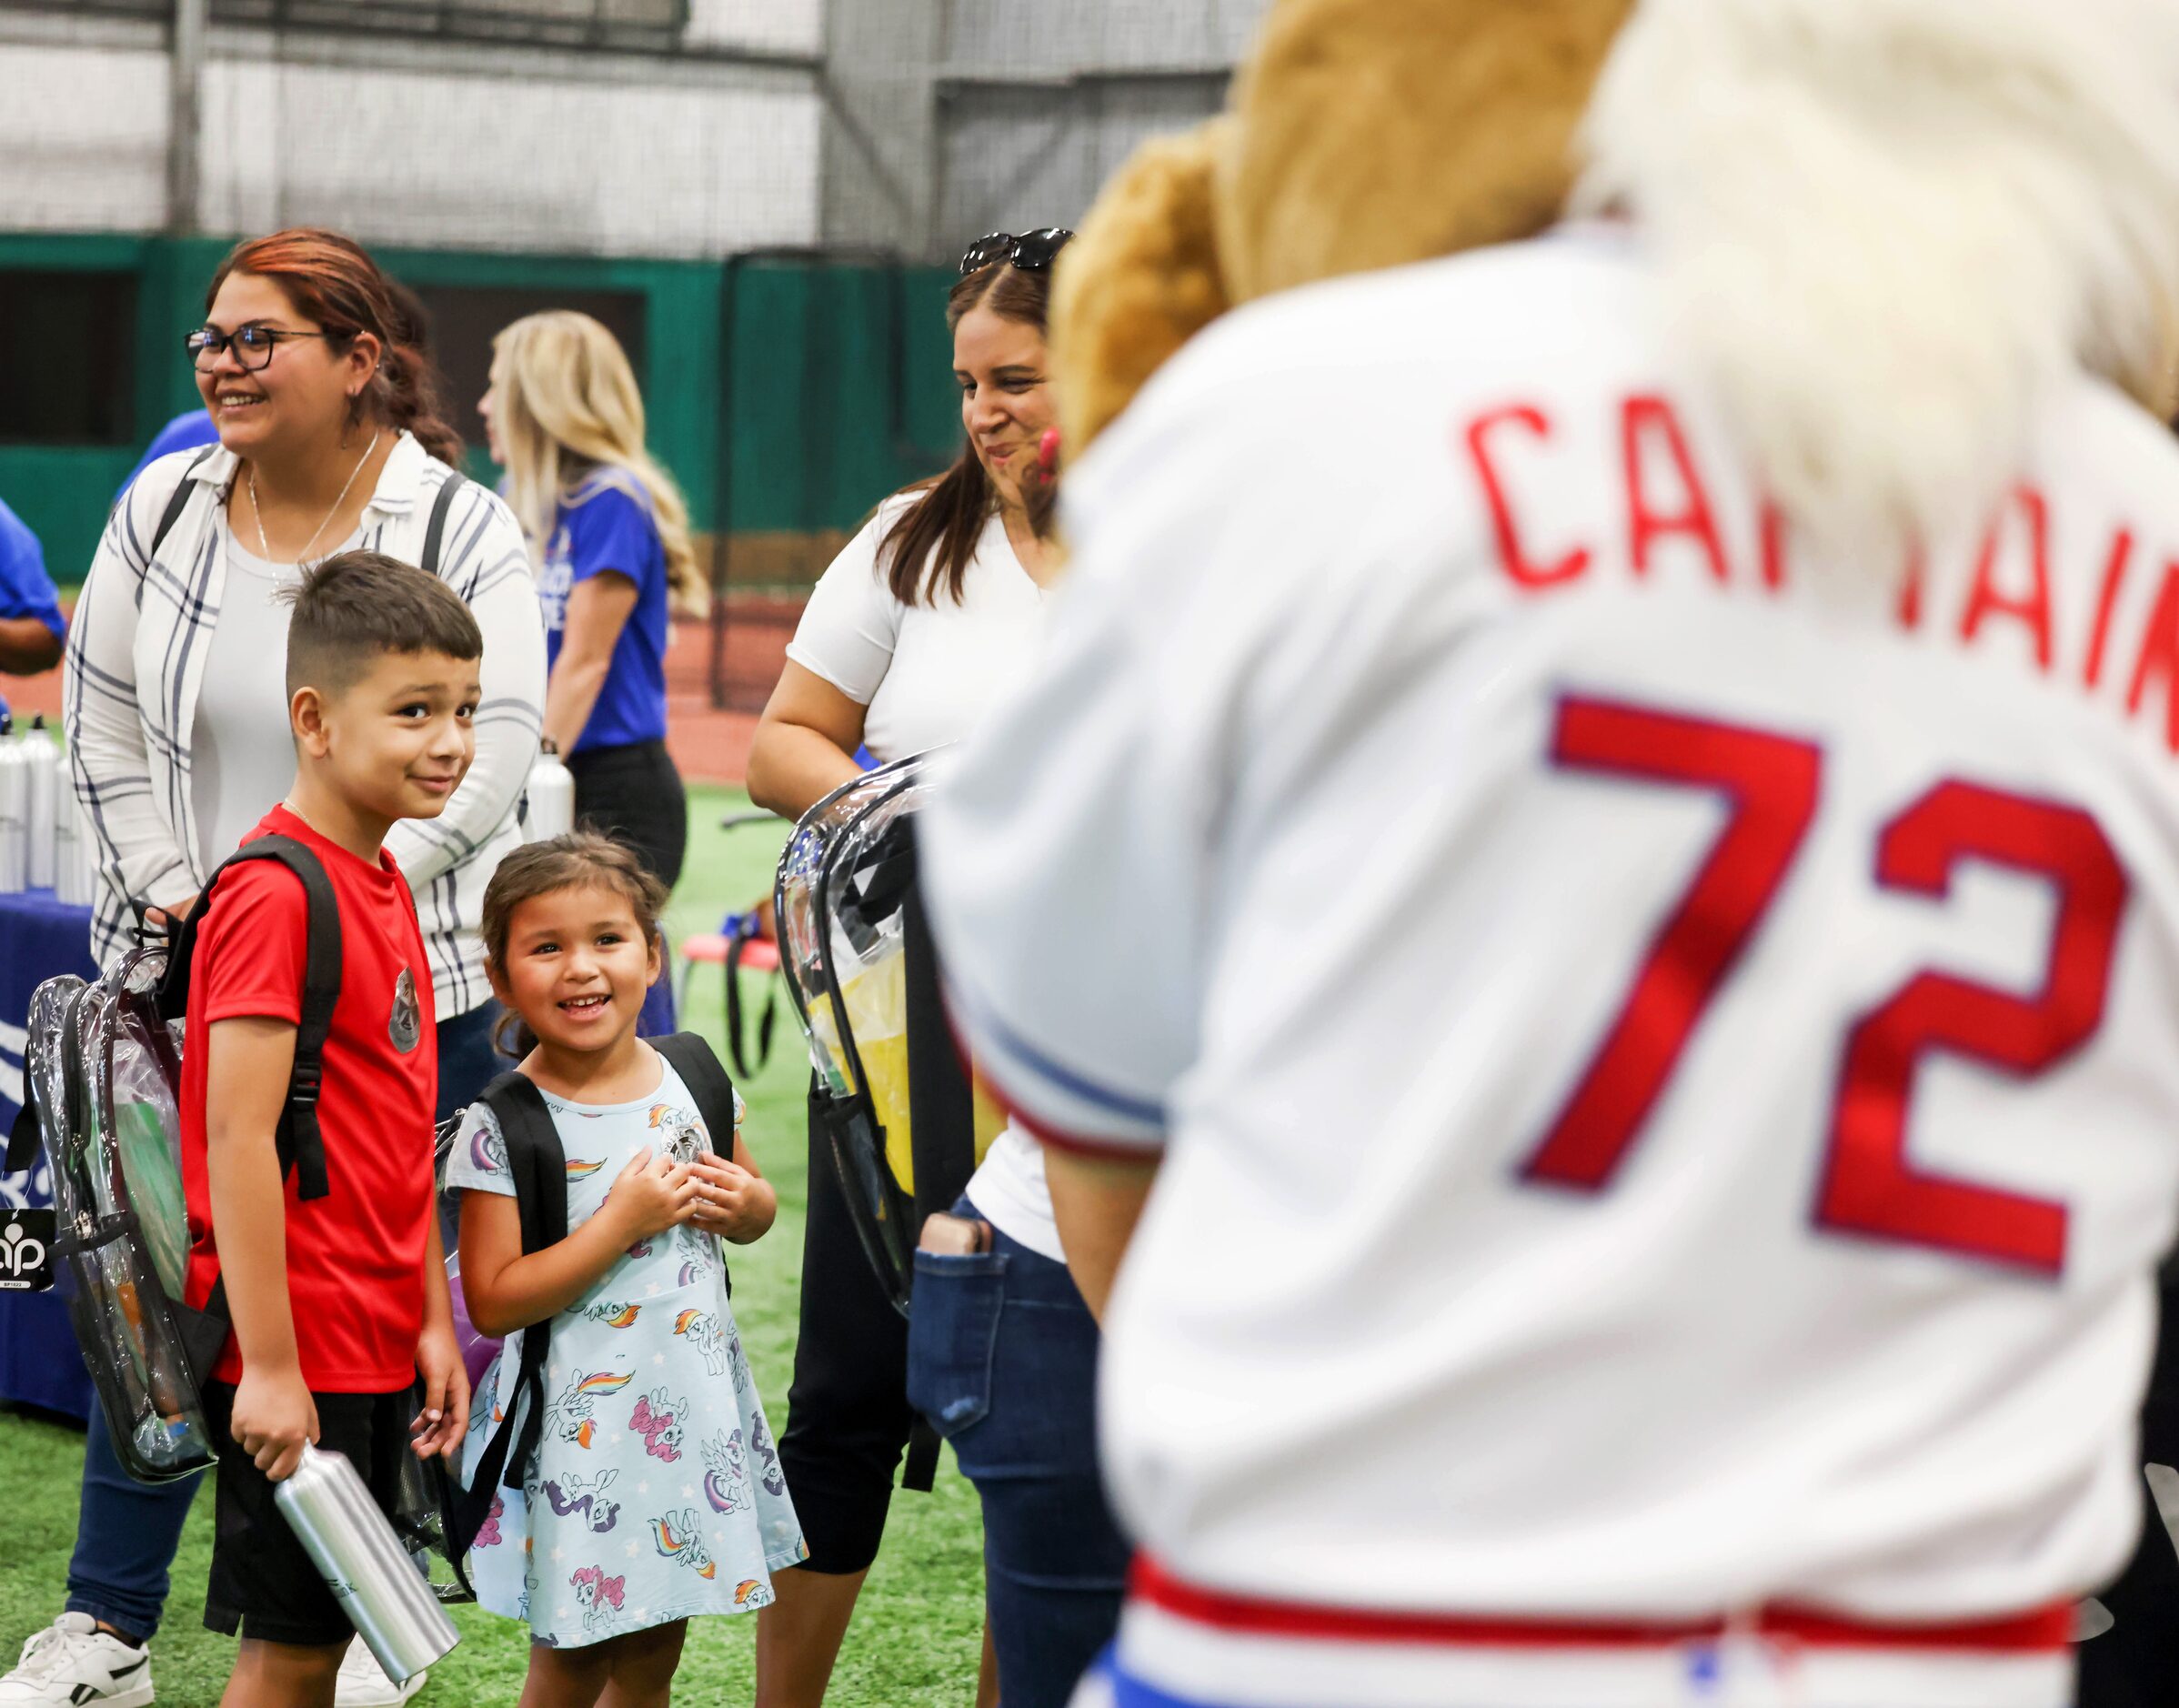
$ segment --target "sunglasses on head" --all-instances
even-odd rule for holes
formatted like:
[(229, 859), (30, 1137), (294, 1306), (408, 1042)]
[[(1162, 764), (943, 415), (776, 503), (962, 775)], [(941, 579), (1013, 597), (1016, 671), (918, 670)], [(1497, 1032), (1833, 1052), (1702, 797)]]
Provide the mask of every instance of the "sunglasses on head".
[(962, 256), (959, 268), (960, 276), (967, 276), (994, 264), (1007, 263), (1024, 272), (1048, 269), (1059, 252), (1075, 234), (1069, 228), (1049, 227), (1018, 235), (997, 231), (976, 240)]

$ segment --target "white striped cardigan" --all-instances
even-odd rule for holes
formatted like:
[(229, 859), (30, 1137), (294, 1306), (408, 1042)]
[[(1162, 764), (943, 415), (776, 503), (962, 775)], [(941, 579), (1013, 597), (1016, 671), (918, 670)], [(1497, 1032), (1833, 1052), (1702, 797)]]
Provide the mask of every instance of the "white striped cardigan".
[[(75, 790), (95, 849), (98, 876), (91, 949), (100, 966), (109, 966), (134, 943), (136, 903), (167, 903), (200, 890), (210, 871), (200, 860), (191, 785), (190, 735), (226, 578), (227, 528), (223, 500), (238, 464), (229, 451), (180, 451), (149, 466), (114, 509), (71, 619), (65, 658), (65, 718)], [(489, 997), (478, 928), (483, 891), (500, 858), (523, 839), (517, 812), (540, 734), (547, 668), (540, 613), (524, 540), (509, 509), (497, 495), (471, 481), (451, 501), (437, 573), (469, 605), (485, 638), (473, 767), (437, 819), (398, 821), (386, 841), (414, 892), (434, 974), (437, 1015), (443, 1020), (471, 1010)], [(453, 472), (404, 432), (390, 453), (361, 521), (361, 547), (417, 562), (434, 496)], [(152, 535), (183, 480), (197, 487), (152, 558)]]

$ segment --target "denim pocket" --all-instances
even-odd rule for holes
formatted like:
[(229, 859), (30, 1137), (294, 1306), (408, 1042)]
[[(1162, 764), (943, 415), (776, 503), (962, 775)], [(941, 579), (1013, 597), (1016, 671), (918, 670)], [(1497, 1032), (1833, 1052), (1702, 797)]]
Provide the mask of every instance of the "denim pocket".
[(981, 1421), (990, 1409), (992, 1367), (1009, 1258), (999, 1253), (947, 1254), (919, 1251), (915, 1254), (915, 1277), (909, 1327), (908, 1398), (943, 1436), (950, 1437)]

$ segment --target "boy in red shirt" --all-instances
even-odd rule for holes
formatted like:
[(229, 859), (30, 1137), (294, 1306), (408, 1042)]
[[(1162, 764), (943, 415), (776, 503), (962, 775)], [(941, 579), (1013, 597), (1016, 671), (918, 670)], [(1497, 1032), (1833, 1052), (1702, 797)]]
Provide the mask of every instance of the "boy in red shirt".
[[(276, 861), (245, 862), (221, 877), (198, 929), (183, 1059), (183, 1168), (194, 1244), (186, 1298), (201, 1307), (223, 1271), (233, 1333), (204, 1397), (220, 1455), (216, 1540), (205, 1617), (209, 1628), (243, 1638), (223, 1703), (256, 1708), (329, 1708), (351, 1625), (276, 1507), (273, 1485), (294, 1472), (306, 1442), (346, 1454), (387, 1507), (395, 1496), (402, 1452), (455, 1454), (466, 1430), (468, 1389), (456, 1341), (433, 1196), (437, 1060), (431, 979), (415, 904), (382, 839), (397, 819), (437, 817), (470, 765), (482, 640), (467, 608), (437, 578), (373, 552), (345, 552), (306, 574), (291, 620), (286, 676), (298, 771), (292, 793), (246, 839), (276, 832), (306, 845), (321, 861), (338, 903), (341, 990), (324, 1050), (318, 1115), (329, 1192), (306, 1201), (282, 1172), (275, 1136), (286, 1105), (301, 1011), (307, 911), (302, 882)], [(408, 1398), (418, 1370), (427, 1386), (420, 1414)]]

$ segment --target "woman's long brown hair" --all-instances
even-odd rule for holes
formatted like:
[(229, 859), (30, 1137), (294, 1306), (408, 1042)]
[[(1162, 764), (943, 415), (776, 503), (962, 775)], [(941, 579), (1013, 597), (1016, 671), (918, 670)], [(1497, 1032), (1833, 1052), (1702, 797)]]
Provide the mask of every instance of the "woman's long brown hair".
[[(917, 495), (913, 503), (888, 527), (879, 544), (879, 561), (892, 596), (905, 605), (936, 605), (941, 590), (957, 604), (961, 600), (966, 573), (999, 496), (973, 446), (965, 440), (961, 453), (942, 475), (903, 490)], [(1042, 336), (1048, 325), (1049, 270), (1023, 271), (1000, 261), (961, 278), (949, 294), (947, 317), (949, 333), (974, 308), (984, 307), (1008, 320), (1032, 327)]]

